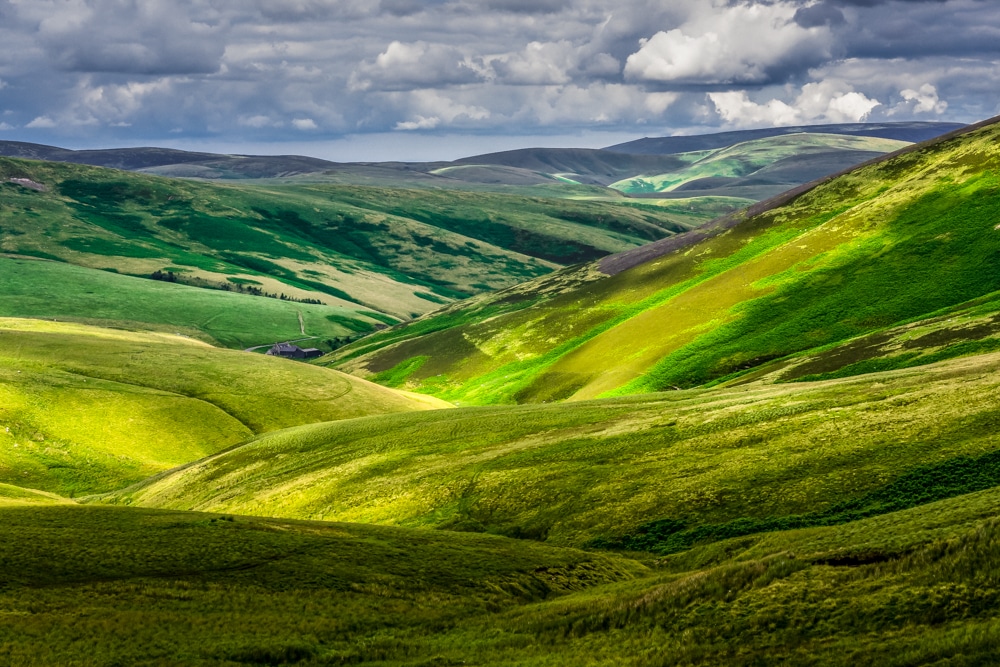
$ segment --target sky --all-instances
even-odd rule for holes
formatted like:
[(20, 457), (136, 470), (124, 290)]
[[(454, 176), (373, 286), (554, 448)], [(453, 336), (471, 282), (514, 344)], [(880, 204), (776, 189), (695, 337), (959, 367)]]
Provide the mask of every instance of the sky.
[(638, 138), (784, 125), (870, 121), (937, 120), (972, 122), (1000, 114), (1000, 1), (983, 0), (0, 0), (0, 140), (30, 141), (74, 148), (150, 145), (234, 153), (296, 153), (336, 160), (434, 160), (527, 146), (599, 147)]

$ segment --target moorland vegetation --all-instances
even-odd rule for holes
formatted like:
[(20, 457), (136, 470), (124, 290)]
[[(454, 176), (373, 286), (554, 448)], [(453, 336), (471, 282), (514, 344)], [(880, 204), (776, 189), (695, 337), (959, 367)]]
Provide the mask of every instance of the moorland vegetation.
[[(994, 121), (723, 218), (696, 230), (443, 307), (436, 313), (363, 337), (323, 361), (376, 380), (379, 385), (328, 368), (219, 348), (288, 330), (290, 315), (313, 335), (363, 319), (370, 330), (388, 311), (358, 304), (300, 303), (133, 277), (57, 261), (0, 258), (10, 293), (0, 301), (0, 454), (0, 661), (20, 665), (448, 665), (989, 665), (1000, 650), (1000, 448), (1000, 275), (994, 271), (1000, 214), (1000, 126)], [(72, 322), (54, 322), (32, 287), (50, 281), (69, 307), (88, 292), (128, 290), (120, 310), (76, 307)], [(115, 198), (116, 215), (137, 217), (148, 232), (138, 246), (196, 248), (192, 238), (150, 232), (156, 216)], [(2, 192), (38, 198), (39, 220), (63, 210), (67, 197), (11, 184)], [(418, 210), (421, 197), (384, 191), (365, 205)], [(252, 308), (258, 320), (250, 328), (212, 313)], [(56, 221), (39, 243), (65, 253)], [(440, 215), (449, 198), (438, 192), (425, 216)], [(225, 273), (218, 275), (264, 281), (264, 272)], [(199, 256), (229, 261), (202, 243)], [(100, 208), (99, 197), (74, 204)]]

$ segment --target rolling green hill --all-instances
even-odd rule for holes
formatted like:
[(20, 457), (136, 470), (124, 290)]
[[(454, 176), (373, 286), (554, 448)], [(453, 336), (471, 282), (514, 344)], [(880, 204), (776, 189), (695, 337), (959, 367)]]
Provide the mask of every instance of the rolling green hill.
[(1000, 555), (996, 489), (841, 525), (736, 538), (642, 565), (625, 559), (488, 536), (343, 524), (323, 524), (125, 508), (67, 507), (0, 509), (0, 562), (4, 563), (5, 586), (0, 590), (0, 653), (8, 663), (21, 665), (202, 664), (369, 664), (586, 665), (651, 667), (668, 664), (741, 666), (760, 665), (902, 667), (925, 664), (988, 665), (1000, 647), (996, 563)]
[(434, 662), (434, 633), (464, 623), (604, 583), (629, 580), (647, 569), (622, 557), (541, 546), (493, 537), (349, 525), (249, 519), (187, 513), (72, 506), (0, 509), (0, 559), (5, 583), (0, 592), (0, 656), (6, 664), (23, 666), (141, 664), (235, 665), (338, 664), (424, 657)]
[(382, 325), (388, 317), (361, 307), (335, 306), (294, 302), (144, 279), (30, 257), (0, 256), (0, 317), (58, 318), (103, 326), (148, 329), (190, 335), (222, 346), (239, 348), (294, 339), (310, 338), (308, 346), (323, 345), (325, 340), (352, 336)]
[(793, 186), (838, 172), (866, 161), (908, 147), (909, 143), (895, 140), (827, 134), (801, 133), (758, 139), (715, 150), (680, 154), (675, 157), (683, 164), (667, 172), (635, 176), (613, 183), (609, 186), (629, 194), (683, 192), (690, 196), (706, 191), (718, 195), (750, 197), (758, 201), (776, 195)]
[[(118, 500), (270, 515), (346, 517), (425, 529), (310, 523), (128, 508), (40, 508), (0, 521), (0, 544), (31, 544), (4, 558), (18, 574), (0, 595), (5, 609), (34, 611), (11, 619), (16, 656), (68, 656), (86, 646), (123, 660), (189, 654), (214, 665), (246, 655), (237, 662), (327, 664), (332, 661), (552, 665), (850, 665), (987, 664), (1000, 646), (996, 561), (1000, 554), (1000, 458), (996, 449), (1000, 355), (990, 354), (906, 370), (821, 382), (720, 388), (560, 405), (477, 408), (359, 420), (282, 431), (164, 475), (116, 496)], [(57, 629), (86, 599), (107, 601), (96, 617), (119, 622), (88, 625), (73, 643), (63, 642)], [(582, 561), (588, 556), (548, 545), (585, 544), (592, 554), (618, 549), (639, 560)], [(56, 572), (31, 566), (35, 549), (67, 554)], [(157, 641), (138, 642), (118, 629), (140, 620), (138, 627), (158, 626)], [(208, 618), (227, 619), (215, 632), (196, 639), (173, 628), (205, 627)], [(429, 527), (507, 533), (518, 540), (434, 530)], [(248, 618), (239, 609), (281, 610)], [(75, 555), (88, 550), (101, 555), (84, 561)], [(68, 525), (82, 534), (67, 541)]]
[(445, 406), (441, 402), (397, 392), (318, 367), (260, 355), (218, 349), (195, 340), (175, 335), (110, 330), (74, 324), (0, 318), (0, 482), (67, 495), (110, 490), (238, 443), (257, 434), (301, 424)]
[(783, 529), (836, 524), (1000, 485), (1000, 466), (995, 435), (1000, 419), (1000, 355), (990, 354), (886, 374), (811, 383), (747, 385), (729, 389), (700, 390), (568, 404), (463, 409), (314, 425), (273, 433), (112, 495), (113, 501), (151, 507), (495, 532), (576, 547), (600, 544), (669, 553), (731, 537)]
[[(424, 230), (445, 245), (458, 235), (514, 255), (581, 250), (508, 232), (518, 225), (581, 244), (651, 233), (694, 227), (701, 212), (686, 198), (614, 208), (554, 208), (550, 200), (322, 184), (211, 186), (99, 171), (80, 191), (51, 175), (78, 168), (18, 162), (41, 170), (0, 188), (0, 228), (8, 257), (0, 257), (0, 312), (79, 322), (0, 317), (0, 663), (22, 665), (577, 665), (989, 666), (1000, 651), (1000, 267), (1000, 124), (993, 121), (673, 236), (574, 267), (536, 258), (554, 272), (364, 337), (325, 359), (382, 385), (327, 368), (220, 348), (289, 332), (329, 337), (390, 322), (388, 304), (318, 304), (251, 296), (244, 285), (283, 285), (305, 299), (334, 283), (306, 272), (350, 258), (359, 273), (351, 299), (376, 275), (450, 301), (459, 291), (373, 257), (408, 263), (406, 244), (376, 246), (361, 260), (316, 231), (327, 207), (350, 207), (352, 219)], [(96, 270), (144, 273), (142, 249), (167, 252), (169, 274), (245, 287), (213, 290)], [(433, 397), (384, 386), (413, 388), (468, 404), (457, 409)], [(191, 206), (162, 226), (182, 190)], [(719, 197), (712, 204), (722, 214), (733, 202)]]
[[(711, 218), (712, 212), (678, 214), (659, 206), (634, 206), (611, 202), (577, 201), (477, 192), (414, 190), (321, 184), (280, 185), (212, 184), (164, 178), (70, 164), (0, 159), (0, 251), (54, 259), (72, 264), (139, 276), (166, 275), (189, 285), (268, 294), (381, 313), (383, 321), (411, 317), (456, 299), (542, 275), (562, 265), (586, 261), (668, 236)], [(358, 312), (355, 322), (373, 316)]]
[(402, 327), (375, 334), (326, 358), (329, 364), (395, 386), (402, 386), (464, 403), (483, 404), (578, 399), (702, 385), (733, 378), (773, 360), (818, 350), (939, 313), (1000, 290), (996, 258), (996, 227), (1000, 222), (1000, 125), (991, 120), (962, 133), (864, 167), (809, 188), (801, 188), (691, 232), (455, 306)]

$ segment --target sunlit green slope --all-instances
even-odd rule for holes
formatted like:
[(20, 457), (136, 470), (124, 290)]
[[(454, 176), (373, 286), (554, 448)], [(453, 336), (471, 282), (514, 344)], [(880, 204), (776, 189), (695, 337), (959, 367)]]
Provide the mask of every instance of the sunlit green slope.
[(776, 194), (787, 187), (837, 172), (844, 168), (910, 146), (908, 142), (877, 138), (829, 134), (797, 133), (747, 141), (721, 149), (677, 155), (688, 164), (669, 172), (638, 176), (612, 183), (611, 187), (627, 193), (673, 192), (681, 189), (690, 191), (745, 188), (749, 194), (753, 188), (769, 189), (770, 194)]
[(0, 318), (0, 482), (67, 495), (114, 489), (164, 469), (194, 460), (262, 433), (301, 424), (442, 406), (421, 396), (411, 396), (308, 364), (241, 352), (217, 349), (195, 340), (174, 335), (120, 331), (63, 323)]
[(184, 333), (224, 346), (241, 348), (287, 340), (309, 338), (302, 345), (308, 347), (322, 345), (329, 339), (355, 335), (394, 320), (359, 306), (332, 306), (294, 302), (144, 279), (35, 258), (0, 256), (0, 317), (56, 318), (117, 327), (140, 328)]
[(918, 319), (1000, 290), (1000, 126), (991, 120), (964, 133), (856, 170), (801, 193), (795, 192), (715, 222), (709, 227), (465, 303), (366, 339), (327, 359), (332, 365), (385, 382), (468, 403), (536, 402), (697, 386), (748, 371), (774, 359), (821, 348)]
[(1000, 485), (996, 435), (1000, 422), (1000, 354), (951, 360), (908, 370), (814, 383), (752, 385), (553, 405), (472, 408), (314, 425), (270, 434), (110, 496), (109, 501), (154, 507), (488, 531), (575, 546), (602, 545), (669, 553), (727, 538), (779, 529), (837, 524)]
[(678, 216), (658, 206), (635, 207), (615, 202), (572, 201), (490, 193), (308, 184), (215, 184), (157, 177), (89, 166), (0, 158), (0, 252), (59, 259), (72, 264), (146, 277), (158, 271), (197, 286), (261, 292), (349, 307), (363, 306), (404, 319), (457, 299), (544, 274), (559, 266), (586, 261), (661, 238), (690, 227), (691, 216)]

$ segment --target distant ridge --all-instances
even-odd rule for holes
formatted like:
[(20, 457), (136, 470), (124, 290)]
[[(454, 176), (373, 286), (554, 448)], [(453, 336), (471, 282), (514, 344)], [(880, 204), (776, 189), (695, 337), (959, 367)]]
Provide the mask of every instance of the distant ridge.
[[(333, 167), (336, 163), (305, 156), (260, 156), (216, 154), (155, 147), (118, 148), (108, 149), (74, 150), (34, 143), (11, 141), (0, 141), (0, 156), (89, 165), (131, 171), (137, 171), (177, 165), (208, 168), (222, 171), (231, 178), (263, 178), (289, 174), (318, 172)], [(200, 175), (195, 171), (189, 175)]]
[(701, 135), (646, 138), (606, 147), (601, 150), (640, 155), (667, 155), (695, 151), (716, 149), (745, 141), (801, 132), (875, 137), (919, 143), (965, 127), (962, 123), (934, 122), (893, 122), (883, 123), (834, 124), (780, 127), (733, 131)]
[(955, 126), (947, 131), (935, 135), (895, 152), (876, 157), (866, 162), (797, 186), (769, 199), (761, 201), (743, 210), (719, 217), (708, 224), (685, 234), (663, 239), (599, 259), (599, 270), (608, 275), (614, 275), (677, 250), (692, 246), (704, 240), (715, 236), (748, 219), (784, 205), (821, 185), (862, 167), (881, 163), (899, 156), (920, 151), (930, 145), (985, 127), (1000, 123), (1000, 115), (971, 125), (944, 123), (928, 123), (922, 125)]

